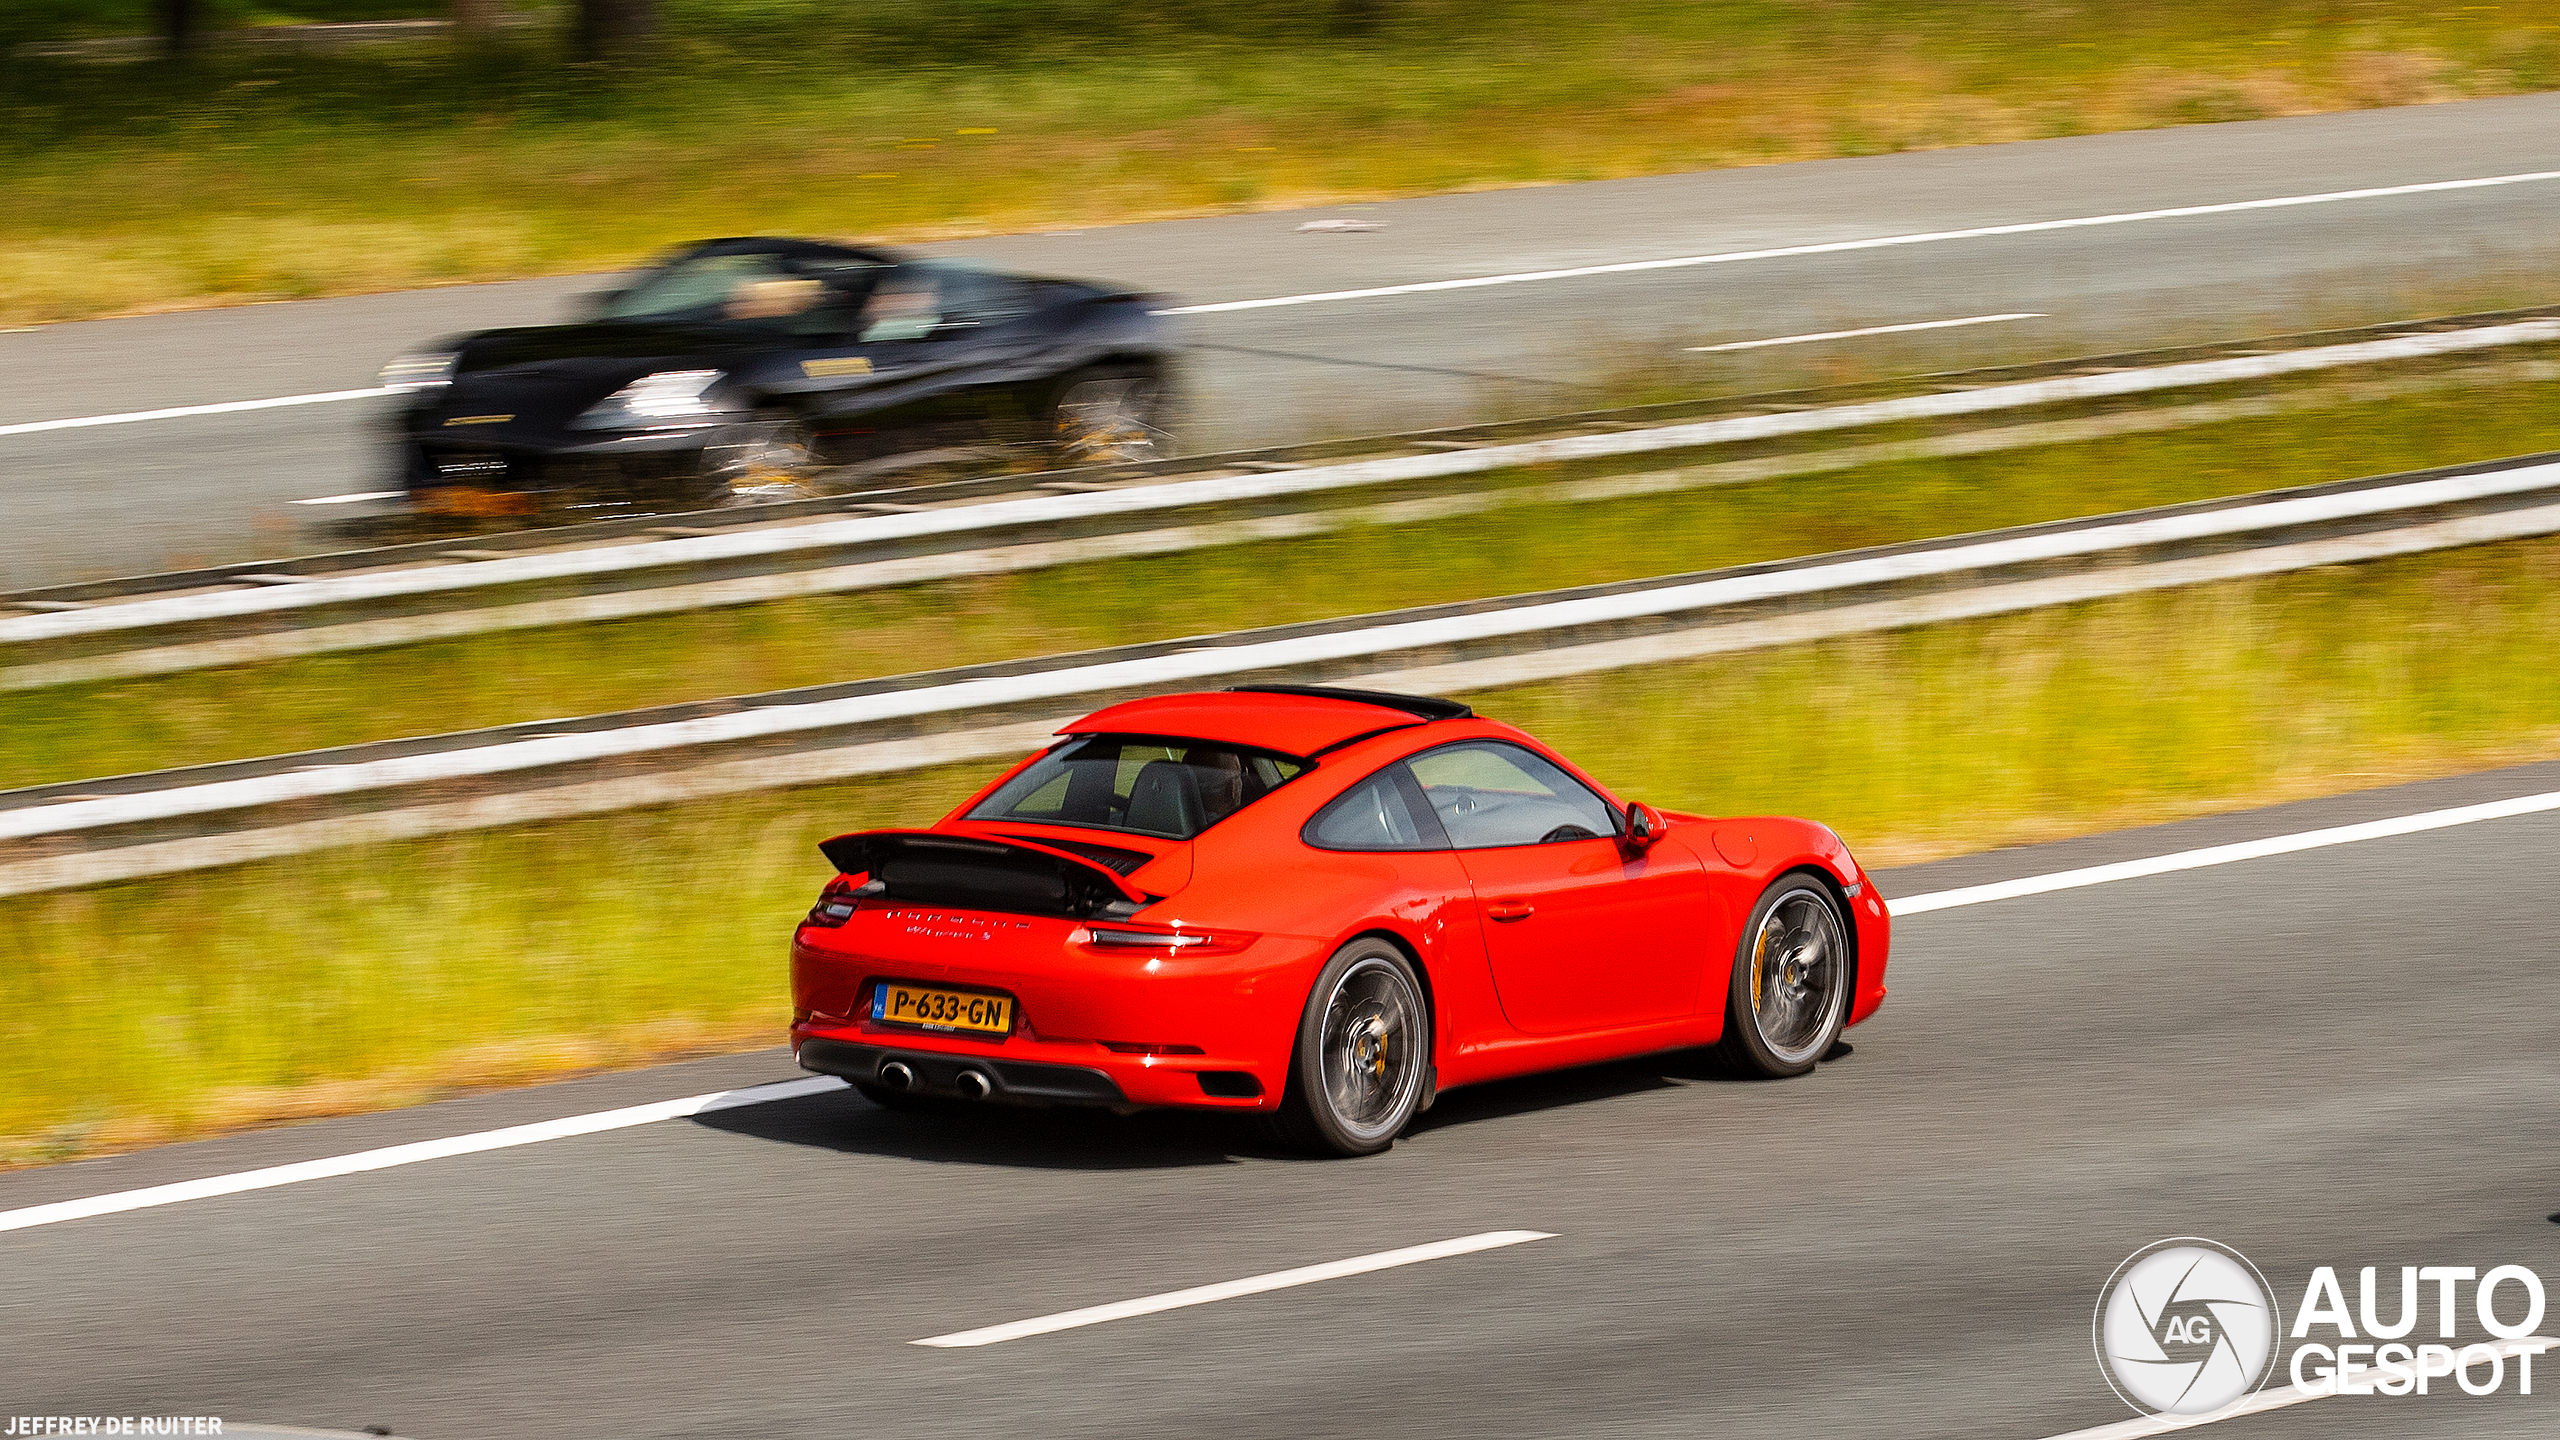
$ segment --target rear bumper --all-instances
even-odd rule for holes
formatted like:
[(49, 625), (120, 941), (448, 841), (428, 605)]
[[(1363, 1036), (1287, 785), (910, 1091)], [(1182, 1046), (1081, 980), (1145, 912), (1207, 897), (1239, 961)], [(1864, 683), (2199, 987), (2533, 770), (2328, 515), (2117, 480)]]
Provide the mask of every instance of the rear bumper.
[[(1274, 1108), (1284, 1090), (1304, 997), (1333, 946), (1324, 938), (1265, 934), (1240, 953), (1156, 958), (1107, 952), (1068, 942), (1071, 920), (991, 918), (983, 930), (999, 939), (951, 938), (920, 923), (975, 913), (904, 906), (860, 911), (842, 928), (800, 927), (792, 945), (794, 1044), (816, 1040), (876, 1051), (924, 1054), (951, 1076), (969, 1060), (1098, 1072), (1118, 1088), (1122, 1104), (1247, 1111)], [(890, 979), (1011, 995), (1019, 1007), (1013, 1032), (998, 1037), (918, 1028), (870, 1019), (876, 985)], [(979, 934), (979, 921), (952, 921), (956, 929)], [(872, 1082), (876, 1068), (855, 1078)]]
[(960, 1074), (974, 1069), (992, 1084), (987, 1100), (1017, 1103), (1122, 1106), (1132, 1103), (1113, 1078), (1094, 1068), (1021, 1061), (812, 1037), (801, 1040), (797, 1057), (801, 1068), (861, 1083), (876, 1083), (883, 1067), (893, 1062), (906, 1065), (916, 1078), (910, 1093), (957, 1097), (962, 1095)]
[(1276, 1068), (1266, 1062), (1211, 1055), (1144, 1055), (1113, 1052), (1090, 1042), (1041, 1042), (1019, 1035), (999, 1041), (864, 1026), (841, 1028), (802, 1022), (792, 1029), (800, 1068), (867, 1084), (879, 1084), (881, 1067), (893, 1061), (906, 1065), (916, 1078), (912, 1093), (962, 1097), (961, 1073), (975, 1069), (991, 1083), (987, 1101), (1035, 1105), (1085, 1105), (1124, 1108), (1175, 1107), (1251, 1111), (1273, 1108), (1278, 1099)]

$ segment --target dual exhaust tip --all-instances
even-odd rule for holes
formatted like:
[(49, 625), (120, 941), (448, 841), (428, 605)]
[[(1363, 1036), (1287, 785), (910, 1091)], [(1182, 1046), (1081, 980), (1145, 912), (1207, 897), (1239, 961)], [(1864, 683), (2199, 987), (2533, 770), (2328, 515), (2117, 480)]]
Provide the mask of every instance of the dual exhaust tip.
[[(911, 1067), (900, 1061), (891, 1060), (884, 1063), (877, 1073), (878, 1083), (893, 1092), (904, 1093), (914, 1090), (919, 1085), (919, 1078)], [(959, 1095), (964, 1099), (980, 1101), (990, 1098), (995, 1090), (994, 1082), (985, 1072), (972, 1068), (961, 1071), (955, 1083)]]

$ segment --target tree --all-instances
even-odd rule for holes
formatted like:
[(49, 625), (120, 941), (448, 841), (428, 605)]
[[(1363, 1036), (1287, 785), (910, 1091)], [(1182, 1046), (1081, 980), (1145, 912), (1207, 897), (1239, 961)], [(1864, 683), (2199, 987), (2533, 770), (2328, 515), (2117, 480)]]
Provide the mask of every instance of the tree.
[(200, 0), (158, 0), (161, 36), (169, 55), (184, 56), (195, 50), (199, 40), (201, 25)]
[(658, 28), (656, 0), (579, 0), (577, 11), (576, 51), (585, 60), (627, 60), (644, 56), (650, 48)]
[(501, 0), (450, 0), (450, 16), (454, 30), (463, 39), (474, 42), (487, 39), (494, 30), (501, 13)]

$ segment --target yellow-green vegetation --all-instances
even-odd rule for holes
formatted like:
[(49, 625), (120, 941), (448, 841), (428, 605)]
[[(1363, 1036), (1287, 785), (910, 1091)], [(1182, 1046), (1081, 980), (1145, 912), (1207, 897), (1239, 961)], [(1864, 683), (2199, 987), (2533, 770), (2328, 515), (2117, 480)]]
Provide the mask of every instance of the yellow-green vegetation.
[[(841, 829), (930, 818), (993, 770), (982, 766), (303, 857), (0, 903), (0, 1162), (36, 1162), (284, 1117), (404, 1104), (451, 1090), (780, 1039), (786, 1009), (783, 940), (826, 873), (812, 843)], [(1702, 813), (1797, 812), (1830, 821), (1876, 866), (2560, 754), (2560, 541), (2538, 539), (1512, 689), (1472, 697), (1482, 711), (1546, 735), (1623, 793)]]
[(2536, 451), (2560, 446), (2560, 381), (2518, 380), (2368, 402), (2330, 381), (2336, 405), (2173, 431), (1593, 503), (1524, 506), (1426, 523), (1352, 529), (1303, 539), (555, 630), (499, 633), (427, 645), (0, 695), (0, 788), (785, 688), (1715, 567)]
[[(470, 50), (441, 43), (319, 51), (218, 45), (190, 63), (0, 57), (0, 325), (111, 313), (601, 269), (703, 235), (782, 231), (852, 237), (933, 238), (1632, 175), (2518, 93), (2560, 85), (2560, 39), (2544, 6), (2444, 6), (2416, 0), (2163, 0), (2159, 3), (1847, 0), (1604, 0), (1223, 0), (1133, 6), (1105, 0), (665, 0), (669, 31), (654, 63), (617, 69), (566, 64), (553, 24)], [(133, 26), (144, 7), (41, 0), (16, 25), (22, 35)], [(231, 5), (236, 20), (396, 13), (397, 4)]]

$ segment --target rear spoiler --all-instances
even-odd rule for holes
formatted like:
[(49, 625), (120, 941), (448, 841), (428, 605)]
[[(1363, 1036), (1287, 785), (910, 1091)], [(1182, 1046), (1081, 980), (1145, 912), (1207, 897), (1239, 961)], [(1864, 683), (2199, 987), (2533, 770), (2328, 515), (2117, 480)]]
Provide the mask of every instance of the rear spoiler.
[(927, 830), (875, 830), (836, 836), (818, 847), (840, 873), (869, 877), (857, 892), (925, 904), (1076, 917), (1124, 917), (1156, 899), (1097, 861), (1041, 844)]

